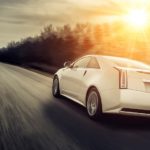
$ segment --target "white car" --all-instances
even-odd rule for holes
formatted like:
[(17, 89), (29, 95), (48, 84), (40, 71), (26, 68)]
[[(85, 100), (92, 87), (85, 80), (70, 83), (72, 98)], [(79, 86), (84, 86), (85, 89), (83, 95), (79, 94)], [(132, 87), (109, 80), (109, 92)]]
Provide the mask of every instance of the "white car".
[(52, 92), (55, 97), (59, 97), (61, 95), (66, 97), (86, 107), (88, 114), (91, 118), (96, 118), (99, 114), (104, 113), (126, 114), (129, 115), (144, 115), (150, 116), (150, 66), (140, 62), (125, 58), (115, 57), (110, 56), (92, 55), (89, 55), (82, 57), (72, 63), (68, 62), (64, 63), (64, 67), (56, 72), (53, 79), (53, 83)]

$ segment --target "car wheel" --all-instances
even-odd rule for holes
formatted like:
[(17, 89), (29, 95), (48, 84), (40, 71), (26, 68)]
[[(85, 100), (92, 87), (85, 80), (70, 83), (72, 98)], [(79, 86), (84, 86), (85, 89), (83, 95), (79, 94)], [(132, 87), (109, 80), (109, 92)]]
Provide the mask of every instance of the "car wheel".
[(58, 77), (56, 75), (53, 80), (52, 91), (54, 97), (60, 97), (59, 83)]
[(87, 105), (86, 103), (87, 112), (90, 118), (93, 119), (97, 119), (99, 115), (103, 114), (102, 113), (102, 108), (100, 96), (96, 88), (91, 88), (88, 93), (87, 96)]

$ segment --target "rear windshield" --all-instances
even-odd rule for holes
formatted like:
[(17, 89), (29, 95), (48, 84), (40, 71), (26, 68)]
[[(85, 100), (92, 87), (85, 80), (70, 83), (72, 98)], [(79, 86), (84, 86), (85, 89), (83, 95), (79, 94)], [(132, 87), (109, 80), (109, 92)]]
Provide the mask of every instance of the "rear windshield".
[(106, 57), (108, 56), (104, 57), (115, 64), (115, 66), (128, 68), (141, 69), (150, 70), (150, 66), (144, 63), (137, 61), (136, 61), (129, 59), (124, 58), (110, 57)]

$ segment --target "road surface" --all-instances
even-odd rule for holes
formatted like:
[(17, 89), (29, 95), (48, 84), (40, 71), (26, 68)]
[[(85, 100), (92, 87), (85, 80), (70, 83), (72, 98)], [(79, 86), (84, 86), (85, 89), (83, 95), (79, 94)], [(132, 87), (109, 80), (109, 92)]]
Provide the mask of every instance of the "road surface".
[(85, 109), (78, 105), (64, 98), (58, 99), (54, 98), (51, 93), (52, 79), (51, 77), (46, 76), (18, 67), (0, 63), (0, 150), (62, 150), (124, 150), (141, 150), (150, 149), (150, 119), (133, 117), (126, 117), (109, 115), (103, 117), (97, 121), (92, 121), (87, 117)]

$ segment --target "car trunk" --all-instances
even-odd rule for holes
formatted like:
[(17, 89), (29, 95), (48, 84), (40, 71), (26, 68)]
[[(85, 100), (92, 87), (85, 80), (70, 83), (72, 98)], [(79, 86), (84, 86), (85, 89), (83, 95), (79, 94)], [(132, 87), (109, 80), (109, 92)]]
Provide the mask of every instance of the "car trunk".
[(127, 69), (127, 76), (128, 80), (127, 78), (128, 82), (127, 80), (128, 84), (128, 89), (136, 90), (139, 91), (143, 92), (150, 93), (150, 70), (146, 70), (132, 69)]

